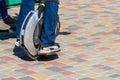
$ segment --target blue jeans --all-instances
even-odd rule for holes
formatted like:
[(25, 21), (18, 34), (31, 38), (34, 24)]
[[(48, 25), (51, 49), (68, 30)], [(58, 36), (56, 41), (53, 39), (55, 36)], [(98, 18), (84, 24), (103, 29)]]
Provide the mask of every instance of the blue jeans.
[[(45, 2), (45, 6), (46, 4), (43, 15), (44, 25), (43, 23), (44, 27), (45, 28), (43, 28), (40, 40), (41, 41), (40, 44), (42, 44), (44, 46), (51, 46), (54, 42), (56, 37), (55, 33), (56, 21), (58, 14), (58, 3), (56, 2)], [(22, 0), (20, 12), (19, 14), (17, 28), (16, 33), (16, 37), (19, 38), (20, 38), (20, 31), (23, 21), (25, 18), (27, 14), (30, 10), (34, 10), (35, 1), (33, 0), (28, 0), (30, 1), (26, 0)]]
[(7, 15), (8, 17), (8, 13), (6, 7), (5, 0), (0, 0), (0, 19), (2, 19), (6, 17)]

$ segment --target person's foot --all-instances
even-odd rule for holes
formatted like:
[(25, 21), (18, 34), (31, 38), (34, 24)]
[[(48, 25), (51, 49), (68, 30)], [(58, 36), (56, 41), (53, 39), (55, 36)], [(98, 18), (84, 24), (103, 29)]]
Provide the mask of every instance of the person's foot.
[(8, 25), (9, 25), (11, 30), (16, 31), (16, 27), (17, 21), (10, 16), (9, 15), (3, 19), (4, 23)]
[(0, 20), (0, 30), (9, 30), (10, 28), (10, 26), (4, 23), (3, 20)]
[(58, 43), (55, 43), (54, 45), (46, 47), (42, 46), (40, 48), (40, 55), (48, 55), (52, 53), (57, 52), (61, 50), (60, 47)]
[(9, 15), (7, 16), (3, 19), (4, 23), (9, 24), (16, 24), (18, 22), (10, 16)]
[(20, 45), (20, 39), (17, 39), (15, 43), (15, 46), (19, 47)]

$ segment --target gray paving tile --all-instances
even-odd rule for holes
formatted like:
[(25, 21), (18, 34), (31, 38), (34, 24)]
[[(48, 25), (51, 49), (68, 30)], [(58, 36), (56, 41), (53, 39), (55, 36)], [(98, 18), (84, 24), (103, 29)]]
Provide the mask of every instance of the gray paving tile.
[(27, 76), (25, 77), (20, 78), (17, 80), (36, 80), (34, 78)]
[(46, 69), (53, 71), (58, 72), (60, 72), (64, 70), (61, 68), (54, 67), (50, 67)]
[(96, 79), (88, 78), (87, 77), (85, 78), (78, 79), (81, 80), (94, 80)]

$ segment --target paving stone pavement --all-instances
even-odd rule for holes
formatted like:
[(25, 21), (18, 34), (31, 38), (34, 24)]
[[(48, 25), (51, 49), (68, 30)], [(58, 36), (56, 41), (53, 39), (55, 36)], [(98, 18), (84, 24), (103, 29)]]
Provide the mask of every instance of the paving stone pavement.
[[(0, 80), (120, 80), (120, 0), (61, 0), (59, 12), (61, 24), (60, 34), (57, 38), (56, 42), (59, 42), (61, 46), (61, 52), (59, 52), (53, 55), (47, 56), (40, 56), (38, 60), (39, 61), (30, 61), (24, 53), (22, 49), (14, 47), (15, 37), (15, 33), (12, 32), (8, 33), (0, 33)], [(19, 6), (12, 6), (14, 7), (10, 7), (9, 12), (12, 16), (16, 16), (16, 14), (19, 10)]]

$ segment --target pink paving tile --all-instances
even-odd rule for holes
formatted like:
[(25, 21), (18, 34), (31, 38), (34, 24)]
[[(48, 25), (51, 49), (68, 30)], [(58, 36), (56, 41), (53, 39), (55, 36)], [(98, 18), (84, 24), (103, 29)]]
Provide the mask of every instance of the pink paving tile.
[(120, 29), (120, 26), (115, 27), (118, 29)]
[(78, 15), (76, 14), (71, 14), (70, 16), (74, 18), (78, 18)]
[(28, 69), (29, 68), (33, 68), (34, 66), (28, 63), (22, 63), (17, 65), (20, 65), (18, 66)]
[(97, 48), (102, 51), (110, 50), (110, 48), (104, 47), (99, 47), (101, 48)]
[(61, 52), (57, 52), (57, 55), (60, 56), (64, 55), (65, 54)]
[(67, 4), (66, 2), (66, 6), (72, 6), (72, 3), (68, 2)]
[(120, 42), (120, 39), (116, 40), (114, 41), (116, 42)]
[(103, 13), (101, 14), (104, 14), (99, 16), (101, 17), (108, 18), (108, 15), (106, 15)]
[(75, 18), (79, 18), (76, 16), (71, 16), (70, 18), (74, 19)]
[[(80, 16), (88, 16), (88, 14), (83, 14)], [(84, 22), (84, 21), (83, 20), (83, 22)]]
[(80, 26), (76, 26), (78, 30), (79, 28), (80, 30), (84, 28)]
[(113, 7), (114, 8), (109, 9), (112, 10), (117, 10), (117, 9)]
[(92, 40), (100, 40), (102, 38), (97, 37), (96, 38), (92, 38)]
[[(84, 21), (80, 20), (76, 20), (75, 22), (78, 23), (82, 23)], [(83, 28), (82, 26), (81, 28)]]
[(75, 74), (73, 72), (69, 71), (64, 71), (60, 72), (61, 74), (66, 75), (70, 75)]
[(30, 70), (23, 72), (23, 73), (27, 75), (36, 74), (36, 72), (32, 71), (28, 71)]
[(120, 62), (118, 62), (116, 63), (120, 65)]
[(113, 31), (120, 32), (120, 27), (118, 27)]
[(0, 60), (5, 61), (13, 61), (15, 59), (7, 56), (2, 56), (1, 55)]
[(16, 80), (16, 78), (10, 77), (1, 79), (2, 80)]
[(95, 41), (91, 43), (95, 44), (101, 44), (103, 42), (99, 41)]
[(109, 35), (109, 33), (107, 32), (98, 32), (98, 34), (105, 35)]
[(101, 68), (105, 66), (101, 64), (96, 64), (92, 66), (96, 68)]
[(60, 68), (67, 66), (66, 65), (62, 63), (54, 61), (55, 62), (51, 62), (48, 64), (52, 64), (52, 65), (57, 67)]
[(69, 44), (70, 46), (77, 47), (82, 47), (82, 45), (75, 43), (71, 43), (73, 44)]
[(116, 1), (114, 0), (107, 0), (112, 4), (116, 4)]
[(83, 58), (89, 55), (82, 54), (78, 54), (77, 56), (76, 54), (76, 57)]
[(88, 7), (91, 7), (91, 4), (85, 3), (84, 5)]

